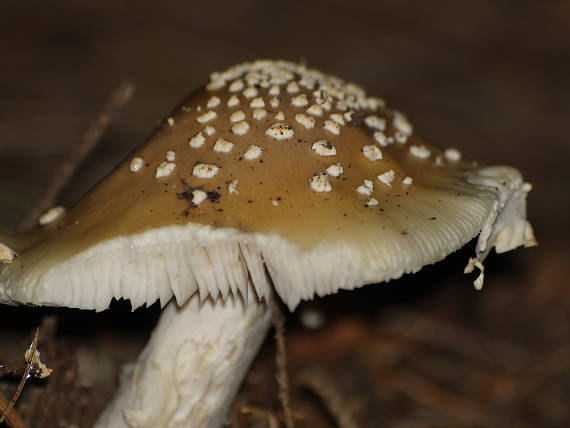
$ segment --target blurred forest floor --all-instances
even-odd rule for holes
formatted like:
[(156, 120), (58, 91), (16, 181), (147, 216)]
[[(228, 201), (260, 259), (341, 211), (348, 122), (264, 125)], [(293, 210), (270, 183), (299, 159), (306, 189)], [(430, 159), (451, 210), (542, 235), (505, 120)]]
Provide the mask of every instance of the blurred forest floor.
[[(0, 16), (0, 132), (0, 225), (11, 228), (30, 209), (45, 183), (119, 81), (128, 76), (137, 83), (137, 95), (63, 194), (62, 203), (68, 205), (91, 186), (151, 131), (157, 122), (189, 91), (205, 81), (209, 73), (237, 62), (259, 57), (305, 59), (309, 65), (356, 82), (406, 112), (420, 134), (436, 144), (459, 147), (465, 156), (489, 164), (505, 163), (518, 167), (535, 187), (529, 198), (529, 214), (541, 246), (488, 258), (485, 290), (476, 293), (462, 270), (473, 249), (472, 245), (410, 277), (305, 303), (288, 320), (288, 340), (293, 404), (299, 427), (336, 427), (334, 412), (353, 412), (361, 428), (472, 427), (570, 427), (570, 291), (567, 268), (570, 257), (570, 186), (568, 126), (570, 108), (570, 1), (489, 1), (315, 1), (218, 3), (172, 2), (168, 4), (103, 0), (95, 2), (8, 3)], [(45, 381), (29, 381), (16, 407), (30, 427), (89, 427), (115, 387), (119, 367), (137, 356), (159, 315), (158, 307), (130, 312), (129, 304), (118, 302), (102, 314), (69, 310), (0, 307), (0, 362), (20, 360), (36, 326), (43, 325), (38, 350), (55, 373)], [(260, 414), (278, 409), (274, 361), (274, 340), (268, 339), (247, 377), (235, 405), (232, 422), (236, 428), (268, 427)], [(0, 379), (0, 392), (9, 397), (17, 386), (17, 379)], [(325, 323), (318, 330), (304, 327), (303, 318), (316, 315)], [(262, 409), (252, 415), (247, 406)]]

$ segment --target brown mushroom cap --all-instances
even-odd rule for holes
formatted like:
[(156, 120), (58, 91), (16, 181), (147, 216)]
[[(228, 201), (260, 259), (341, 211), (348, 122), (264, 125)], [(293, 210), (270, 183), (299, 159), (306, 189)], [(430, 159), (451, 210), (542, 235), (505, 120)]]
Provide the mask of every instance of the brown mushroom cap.
[[(180, 303), (198, 290), (202, 296), (241, 292), (252, 282), (260, 298), (266, 294), (270, 276), (278, 293), (293, 308), (300, 300), (366, 284), (392, 279), (437, 261), (464, 245), (486, 227), (489, 231), (481, 254), (491, 247), (500, 230), (492, 230), (507, 198), (518, 194), (517, 231), (510, 230), (511, 248), (534, 241), (525, 217), (524, 186), (517, 171), (507, 167), (484, 169), (489, 177), (482, 179), (481, 168), (460, 160), (457, 150), (443, 151), (415, 136), (403, 114), (385, 107), (383, 100), (368, 97), (360, 87), (294, 63), (279, 61), (258, 61), (239, 65), (213, 75), (210, 84), (188, 97), (144, 144), (60, 218), (42, 228), (24, 248), (15, 248), (20, 257), (0, 269), (0, 301), (105, 309), (113, 297), (131, 299), (134, 307), (160, 299), (164, 305), (173, 294)], [(508, 181), (511, 191), (500, 190)]]

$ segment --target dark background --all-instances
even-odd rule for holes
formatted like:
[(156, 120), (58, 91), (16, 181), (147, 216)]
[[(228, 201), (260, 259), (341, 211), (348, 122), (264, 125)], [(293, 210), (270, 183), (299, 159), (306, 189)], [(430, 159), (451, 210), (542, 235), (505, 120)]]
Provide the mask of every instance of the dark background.
[[(439, 145), (459, 147), (466, 157), (487, 164), (507, 164), (517, 167), (534, 186), (529, 198), (529, 214), (541, 247), (489, 258), (485, 292), (472, 291), (470, 278), (460, 274), (472, 247), (412, 277), (320, 300), (315, 308), (328, 318), (324, 328), (310, 332), (291, 316), (289, 338), (294, 401), (302, 426), (335, 426), (320, 400), (301, 385), (305, 375), (334, 380), (334, 388), (363, 427), (484, 426), (569, 426), (570, 415), (566, 407), (570, 394), (570, 293), (566, 270), (569, 258), (570, 227), (570, 143), (567, 136), (570, 111), (570, 1), (319, 1), (161, 2), (95, 1), (3, 2), (0, 14), (0, 224), (9, 229), (30, 209), (43, 187), (119, 81), (128, 76), (136, 83), (138, 93), (66, 190), (61, 201), (69, 205), (149, 134), (161, 118), (188, 92), (206, 81), (210, 73), (241, 61), (264, 57), (306, 61), (309, 65), (356, 82), (408, 114), (418, 134)], [(19, 358), (35, 325), (58, 320), (57, 334), (40, 345), (60, 368), (49, 382), (28, 386), (18, 408), (33, 426), (57, 426), (62, 420), (87, 427), (113, 386), (117, 366), (135, 355), (156, 318), (157, 309), (131, 314), (126, 305), (118, 304), (108, 313), (0, 308), (0, 361)], [(272, 341), (268, 341), (237, 401), (277, 410), (273, 381)], [(10, 396), (16, 381), (4, 380), (0, 389)], [(258, 426), (255, 418), (241, 416), (241, 426)]]

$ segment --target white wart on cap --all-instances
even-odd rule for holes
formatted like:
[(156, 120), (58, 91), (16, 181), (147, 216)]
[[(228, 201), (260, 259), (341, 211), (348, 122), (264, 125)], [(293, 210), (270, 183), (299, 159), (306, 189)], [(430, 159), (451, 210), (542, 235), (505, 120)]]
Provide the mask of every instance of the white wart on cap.
[[(134, 307), (160, 300), (163, 304), (174, 295), (180, 304), (198, 290), (202, 297), (244, 293), (250, 282), (260, 298), (270, 290), (266, 270), (280, 296), (292, 309), (303, 299), (399, 277), (443, 258), (479, 234), (478, 258), (482, 259), (494, 245), (501, 251), (535, 243), (532, 230), (526, 219), (525, 199), (528, 189), (517, 170), (507, 167), (482, 168), (461, 160), (456, 152), (444, 151), (418, 138), (406, 117), (351, 83), (292, 62), (263, 60), (237, 65), (214, 75), (205, 89), (193, 94), (173, 116), (174, 126), (164, 125), (128, 159), (50, 227), (12, 263), (0, 266), (0, 301), (104, 309), (113, 297), (130, 299)], [(366, 180), (375, 184), (365, 192), (356, 191)], [(133, 159), (144, 159), (144, 167), (133, 167)], [(167, 152), (176, 153), (167, 163)]]
[(7, 245), (0, 242), (0, 264), (8, 264), (12, 263), (15, 259), (16, 257), (16, 253), (9, 247)]

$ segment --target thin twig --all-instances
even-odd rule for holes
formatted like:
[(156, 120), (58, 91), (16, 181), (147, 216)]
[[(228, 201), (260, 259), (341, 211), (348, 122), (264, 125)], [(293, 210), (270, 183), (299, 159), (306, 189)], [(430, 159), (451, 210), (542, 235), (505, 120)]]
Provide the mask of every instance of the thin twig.
[(80, 165), (92, 151), (106, 131), (111, 123), (118, 113), (131, 98), (134, 92), (134, 85), (129, 81), (124, 81), (113, 92), (105, 105), (99, 114), (91, 124), (81, 139), (72, 147), (69, 155), (48, 184), (41, 199), (36, 203), (28, 215), (18, 226), (18, 231), (25, 231), (31, 229), (36, 225), (39, 218), (46, 210), (54, 204), (63, 188), (67, 185), (70, 179)]
[[(23, 362), (16, 362), (0, 363), (0, 378), (5, 377), (21, 377), (27, 371), (28, 362), (21, 361)], [(42, 378), (42, 367), (34, 362), (33, 362), (30, 370), (30, 374), (35, 377)]]
[(8, 362), (6, 363), (0, 362), (0, 378), (5, 377), (10, 377), (21, 376), (25, 368), (26, 364), (22, 362)]
[(529, 361), (529, 356), (527, 351), (523, 349), (496, 339), (481, 336), (475, 332), (444, 321), (435, 319), (416, 311), (401, 310), (387, 321), (387, 323), (381, 328), (386, 331), (391, 331), (401, 336), (440, 348), (449, 349), (471, 361), (475, 360), (479, 363), (494, 368), (498, 366), (510, 372), (517, 372), (521, 367), (525, 367)]
[(36, 354), (39, 336), (39, 326), (35, 331), (32, 342), (30, 346), (30, 356), (27, 363), (26, 370), (23, 375), (17, 388), (10, 401), (0, 417), (0, 424), (6, 419), (6, 417), (11, 411), (19, 397), (30, 374), (31, 369), (34, 361), (34, 355)]
[(270, 303), (271, 307), (272, 321), (274, 328), (274, 335), (277, 347), (276, 354), (276, 358), (277, 372), (276, 376), (279, 388), (279, 396), (283, 410), (285, 425), (288, 428), (294, 428), (293, 416), (290, 401), (290, 397), (289, 382), (287, 370), (287, 361), (285, 337), (285, 318), (279, 302), (277, 300), (276, 293), (274, 293)]
[(527, 425), (521, 421), (514, 423), (504, 419), (501, 415), (496, 412), (490, 412), (483, 405), (468, 397), (464, 397), (454, 392), (444, 388), (425, 378), (419, 376), (408, 370), (403, 370), (393, 375), (387, 380), (386, 385), (404, 394), (416, 402), (426, 407), (436, 411), (457, 422), (463, 425), (470, 426), (509, 426), (526, 427)]
[(346, 403), (346, 399), (342, 396), (332, 382), (321, 373), (312, 371), (304, 373), (299, 380), (300, 383), (318, 396), (330, 414), (334, 419), (339, 428), (359, 428), (352, 411)]
[[(15, 410), (16, 409), (12, 409), (6, 413), (5, 421), (9, 427), (14, 428), (26, 428), (26, 424), (23, 420)], [(7, 409), (9, 402), (1, 392), (0, 395), (0, 409)]]
[(273, 412), (269, 410), (247, 405), (242, 405), (238, 409), (241, 414), (251, 415), (257, 418), (267, 421), (268, 428), (279, 428), (279, 422), (277, 416)]

